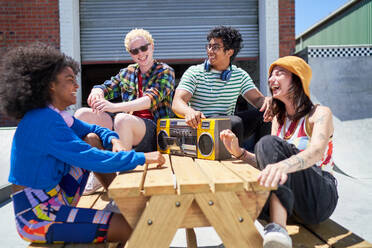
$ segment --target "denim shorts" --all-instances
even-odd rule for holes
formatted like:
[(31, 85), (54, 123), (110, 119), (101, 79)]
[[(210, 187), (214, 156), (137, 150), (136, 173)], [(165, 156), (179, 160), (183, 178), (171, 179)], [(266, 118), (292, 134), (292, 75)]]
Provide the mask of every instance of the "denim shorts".
[[(157, 146), (156, 139), (156, 130), (157, 126), (155, 121), (153, 120), (148, 119), (144, 118), (140, 118), (144, 121), (146, 127), (146, 131), (145, 134), (143, 138), (138, 145), (133, 147), (133, 149), (137, 152), (149, 152), (156, 151), (156, 144)], [(114, 122), (115, 116), (120, 113), (115, 113), (105, 112), (111, 117), (113, 122)]]

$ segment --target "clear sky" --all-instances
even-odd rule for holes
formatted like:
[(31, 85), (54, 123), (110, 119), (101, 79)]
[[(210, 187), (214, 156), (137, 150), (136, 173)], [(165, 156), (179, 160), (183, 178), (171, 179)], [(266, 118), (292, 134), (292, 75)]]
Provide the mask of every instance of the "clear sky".
[(295, 30), (296, 36), (300, 34), (305, 31), (313, 25), (329, 15), (331, 13), (338, 9), (345, 4), (352, 0), (295, 0)]

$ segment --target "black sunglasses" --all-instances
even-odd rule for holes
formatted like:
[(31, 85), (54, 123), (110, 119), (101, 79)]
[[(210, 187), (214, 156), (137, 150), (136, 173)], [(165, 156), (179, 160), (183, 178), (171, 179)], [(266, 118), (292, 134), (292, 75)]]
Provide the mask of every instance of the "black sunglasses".
[(141, 49), (142, 52), (146, 52), (148, 49), (148, 45), (149, 47), (150, 43), (148, 43), (144, 45), (139, 47), (139, 48), (130, 49), (129, 52), (134, 55), (137, 55)]

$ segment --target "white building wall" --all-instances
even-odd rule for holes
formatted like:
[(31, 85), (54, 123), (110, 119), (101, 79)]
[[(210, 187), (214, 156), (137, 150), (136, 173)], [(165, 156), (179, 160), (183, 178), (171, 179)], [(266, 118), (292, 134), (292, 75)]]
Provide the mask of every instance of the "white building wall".
[(271, 0), (259, 0), (259, 43), (260, 77), (260, 90), (265, 96), (269, 95), (269, 90), (267, 82), (268, 76), (268, 71), (270, 64), (278, 58), (279, 58), (279, 17), (278, 0), (275, 1)]
[[(62, 52), (76, 60), (79, 64), (81, 60), (80, 49), (80, 28), (79, 5), (79, 1), (75, 0), (59, 0), (59, 6), (60, 28), (60, 47)], [(81, 88), (81, 73), (77, 77), (79, 88), (77, 94), (77, 102), (75, 105), (70, 107), (70, 110), (75, 111), (76, 109), (81, 107), (82, 99)]]

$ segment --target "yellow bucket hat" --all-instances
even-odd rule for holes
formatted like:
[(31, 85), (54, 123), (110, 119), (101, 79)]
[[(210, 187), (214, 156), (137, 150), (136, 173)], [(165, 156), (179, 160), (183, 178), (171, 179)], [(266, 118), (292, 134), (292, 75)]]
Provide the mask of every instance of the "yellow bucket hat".
[(310, 88), (309, 90), (310, 83), (312, 76), (312, 72), (311, 68), (302, 58), (294, 56), (286, 56), (281, 58), (280, 58), (275, 61), (270, 65), (269, 72), (269, 78), (270, 76), (272, 71), (275, 66), (280, 66), (286, 69), (292, 73), (298, 76), (301, 80), (304, 91), (306, 95), (310, 98)]

